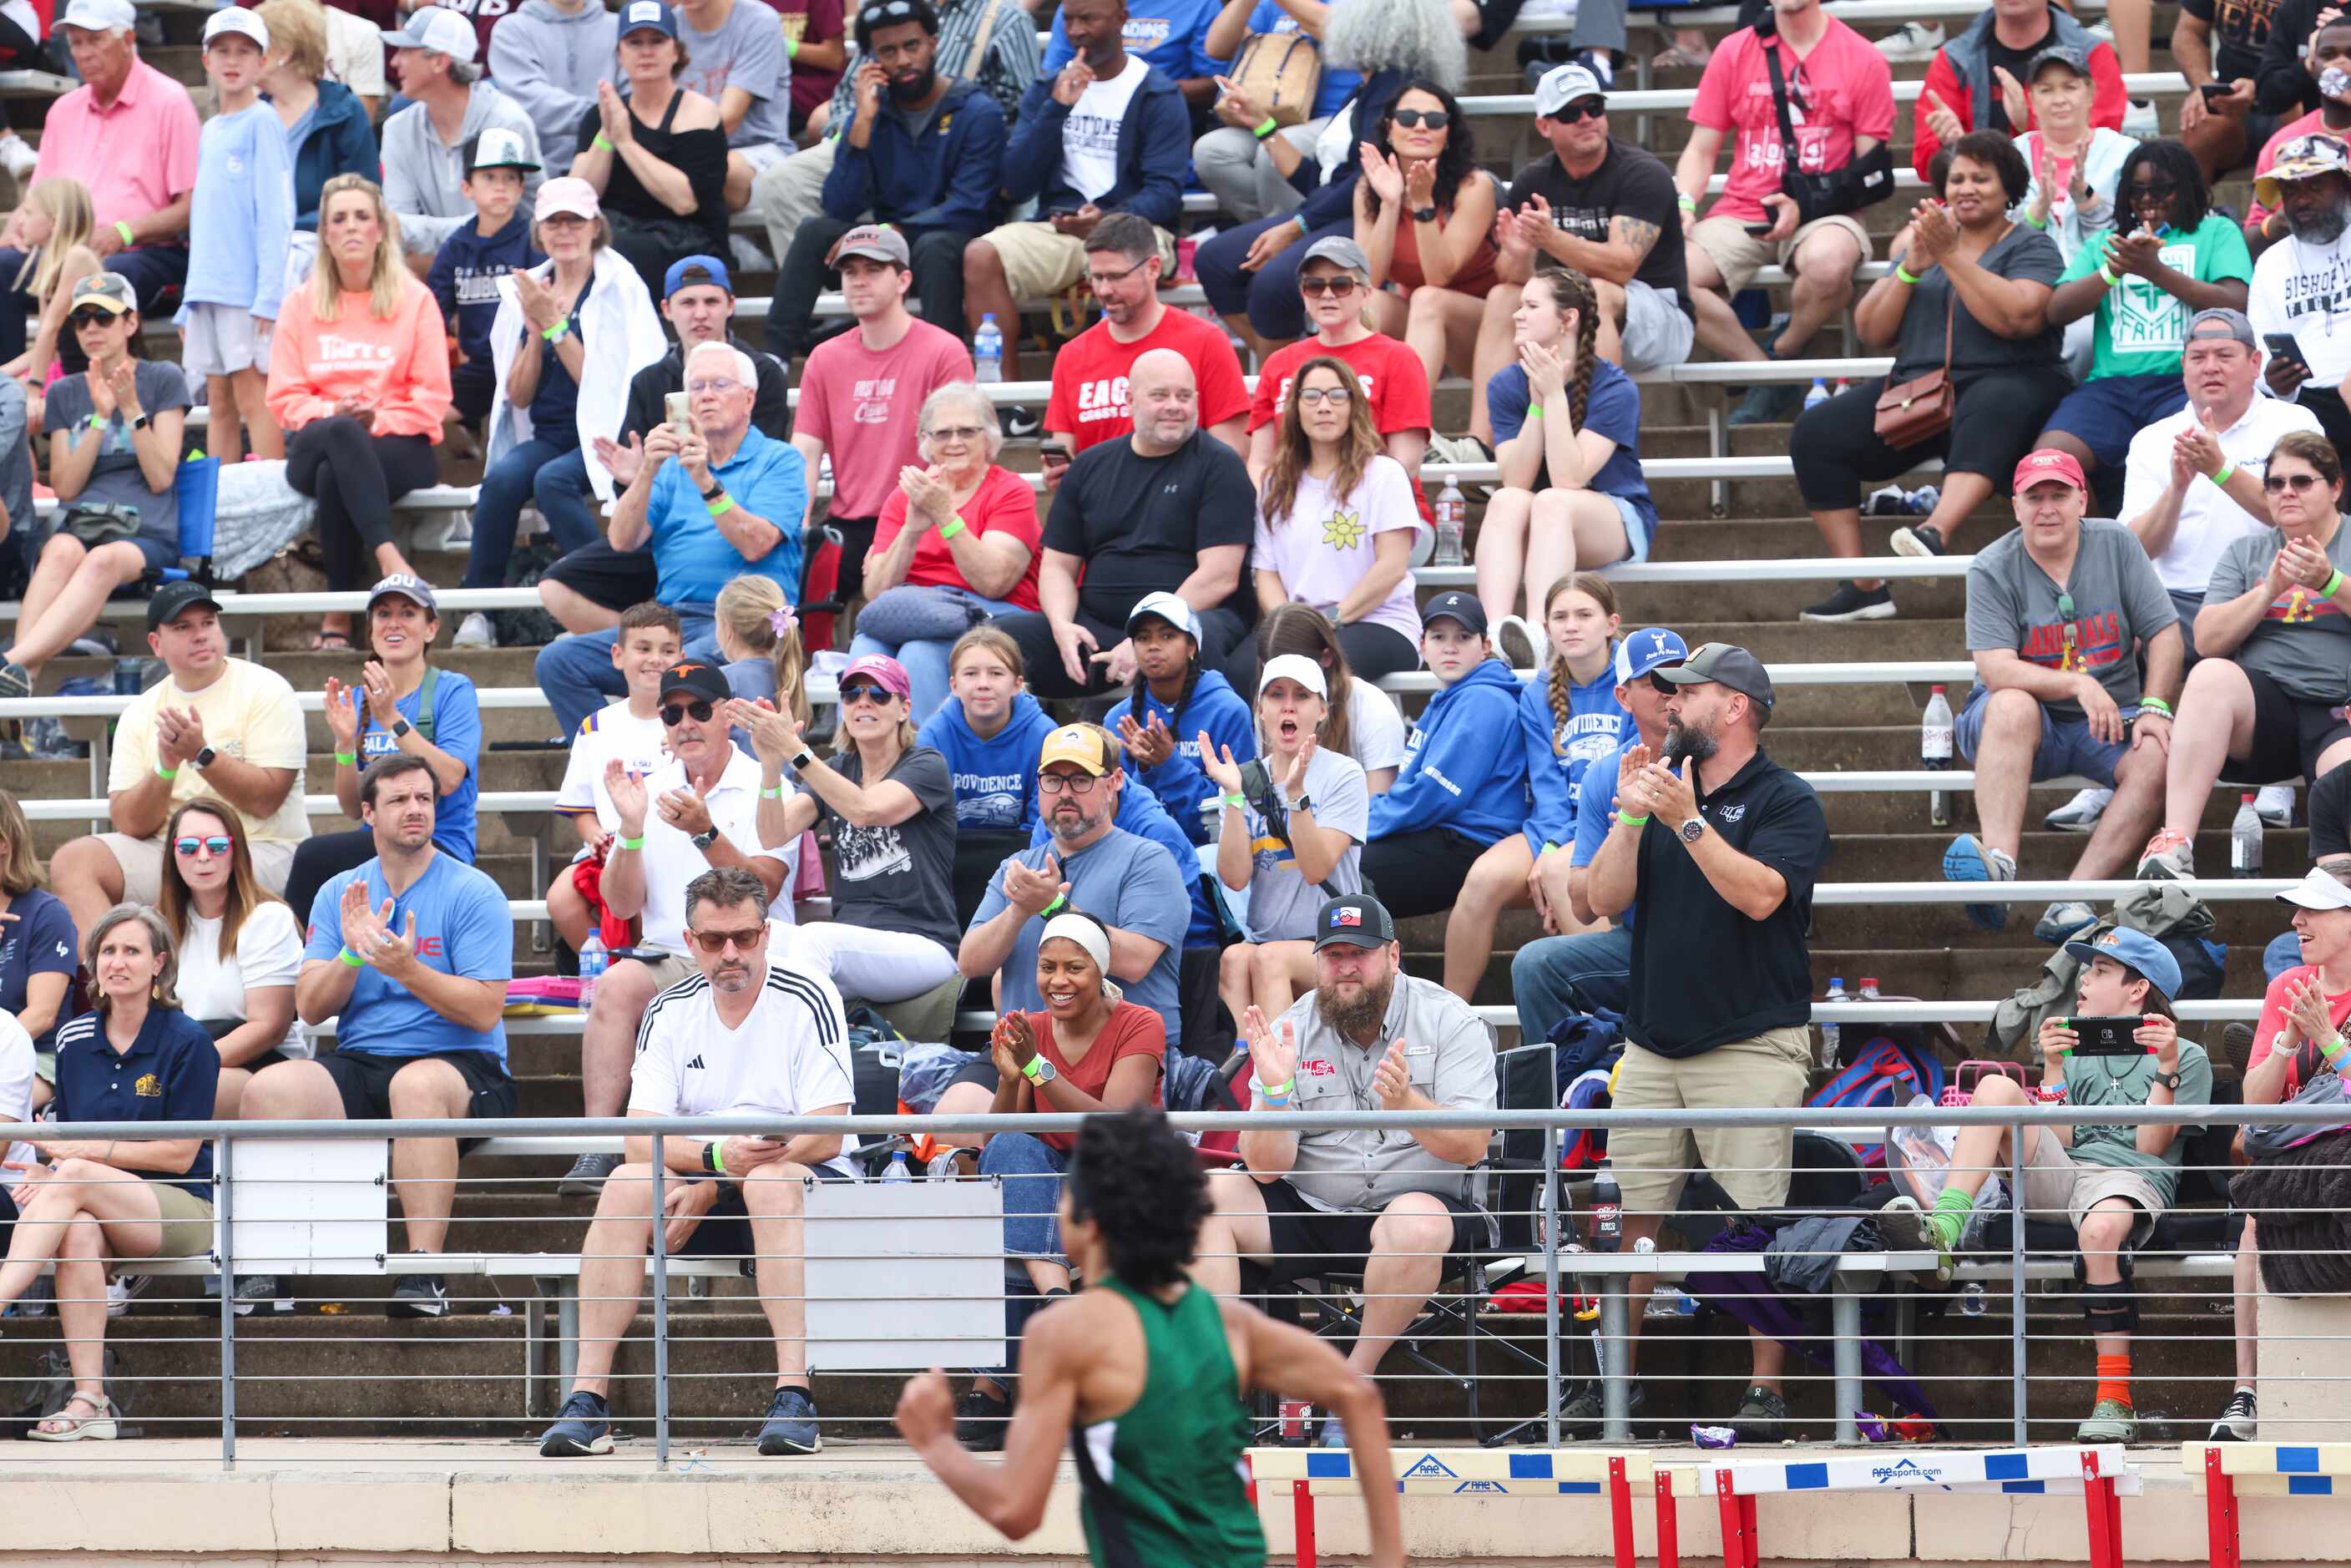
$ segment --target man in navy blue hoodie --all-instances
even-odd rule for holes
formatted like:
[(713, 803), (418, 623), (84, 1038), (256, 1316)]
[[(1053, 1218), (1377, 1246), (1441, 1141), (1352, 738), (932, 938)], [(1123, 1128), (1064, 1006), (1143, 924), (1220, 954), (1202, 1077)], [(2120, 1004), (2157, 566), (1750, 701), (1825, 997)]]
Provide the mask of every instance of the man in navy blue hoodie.
[(1023, 97), (1005, 158), (1003, 189), (1010, 203), (1038, 200), (1040, 220), (1001, 225), (969, 244), (964, 258), (967, 321), (976, 331), (985, 317), (994, 315), (1004, 334), (1003, 379), (1019, 381), (1018, 302), (1042, 299), (1073, 287), (1086, 274), (1085, 240), (1103, 216), (1123, 211), (1144, 217), (1156, 228), (1164, 269), (1172, 274), (1176, 262), (1173, 234), (1189, 170), (1190, 116), (1176, 81), (1124, 50), (1125, 0), (1064, 0), (1060, 15), (1075, 57), (1057, 73), (1039, 78)]
[(809, 350), (812, 312), (820, 289), (839, 283), (825, 261), (834, 245), (852, 225), (870, 220), (896, 226), (908, 240), (914, 281), (910, 295), (926, 319), (951, 331), (964, 320), (963, 255), (971, 239), (987, 228), (1003, 167), (1007, 131), (1001, 108), (977, 83), (942, 76), (935, 68), (938, 19), (928, 0), (875, 0), (854, 22), (862, 63), (855, 73), (852, 109), (822, 190), (823, 215), (800, 224), (779, 267), (768, 328), (767, 347), (786, 361)]

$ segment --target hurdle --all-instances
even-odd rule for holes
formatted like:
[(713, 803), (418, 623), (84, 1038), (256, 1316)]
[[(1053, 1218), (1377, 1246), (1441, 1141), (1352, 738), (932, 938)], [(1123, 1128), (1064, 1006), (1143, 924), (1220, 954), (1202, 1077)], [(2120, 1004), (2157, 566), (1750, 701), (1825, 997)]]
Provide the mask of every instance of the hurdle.
[(2211, 1568), (2239, 1568), (2241, 1558), (2239, 1499), (2247, 1496), (2351, 1496), (2351, 1486), (2340, 1484), (2337, 1478), (2351, 1477), (2351, 1444), (2289, 1444), (2187, 1442), (2181, 1446), (2181, 1469), (2194, 1490), (2205, 1495)]
[[(1635, 1568), (1632, 1499), (1636, 1487), (1646, 1490), (1652, 1484), (1653, 1460), (1648, 1451), (1598, 1448), (1402, 1448), (1391, 1450), (1399, 1492), (1407, 1495), (1502, 1495), (1559, 1498), (1605, 1496), (1609, 1507), (1615, 1568)], [(1292, 1500), (1298, 1568), (1314, 1568), (1316, 1557), (1315, 1497), (1362, 1495), (1348, 1449), (1272, 1447), (1249, 1448), (1246, 1457), (1256, 1487), (1287, 1482)]]
[(1677, 1498), (1712, 1496), (1719, 1510), (1725, 1568), (1760, 1568), (1756, 1498), (1766, 1493), (1837, 1491), (1939, 1490), (1991, 1494), (2063, 1495), (2079, 1487), (2085, 1500), (2091, 1568), (2123, 1568), (2118, 1496), (2139, 1491), (2139, 1477), (2120, 1445), (2081, 1445), (1983, 1450), (1915, 1450), (1892, 1445), (1873, 1453), (1809, 1460), (1668, 1460), (1654, 1467), (1658, 1568), (1677, 1568)]

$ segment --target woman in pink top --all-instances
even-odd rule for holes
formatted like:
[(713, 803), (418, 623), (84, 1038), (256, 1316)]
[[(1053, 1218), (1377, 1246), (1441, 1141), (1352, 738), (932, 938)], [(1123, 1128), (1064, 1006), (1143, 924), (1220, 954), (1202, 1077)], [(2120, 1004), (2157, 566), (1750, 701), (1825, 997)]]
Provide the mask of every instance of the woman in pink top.
[[(393, 540), (391, 512), (396, 499), (438, 480), (436, 446), (452, 398), (444, 324), (436, 302), (403, 264), (397, 224), (375, 183), (350, 172), (329, 179), (321, 189), (319, 257), (309, 287), (287, 297), (275, 334), (266, 402), (287, 434), (287, 481), (319, 503), (318, 528), (331, 590), (352, 591), (387, 574), (413, 572)], [(349, 616), (326, 615), (313, 650), (350, 648)]]

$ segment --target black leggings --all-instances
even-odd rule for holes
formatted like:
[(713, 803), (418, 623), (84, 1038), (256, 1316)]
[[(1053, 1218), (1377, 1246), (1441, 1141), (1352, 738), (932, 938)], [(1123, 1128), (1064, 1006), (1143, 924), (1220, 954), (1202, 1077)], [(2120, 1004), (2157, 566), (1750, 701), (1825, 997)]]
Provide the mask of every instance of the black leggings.
[(286, 895), (298, 921), (308, 925), (318, 892), (326, 883), (344, 871), (356, 869), (378, 853), (371, 829), (360, 829), (311, 836), (298, 844), (289, 869)]
[(1400, 918), (1450, 911), (1472, 867), (1489, 846), (1452, 830), (1437, 828), (1374, 840), (1364, 847), (1360, 869), (1369, 889), (1393, 915)]
[[(1354, 622), (1337, 628), (1336, 637), (1352, 678), (1375, 683), (1388, 675), (1418, 670), (1421, 662), (1417, 647), (1412, 640), (1392, 627), (1368, 622)], [(1221, 666), (1221, 672), (1244, 701), (1253, 704), (1262, 664), (1258, 637), (1251, 635), (1238, 644)]]
[(296, 490), (318, 502), (317, 527), (331, 590), (347, 591), (367, 586), (380, 576), (371, 552), (392, 541), (392, 505), (411, 491), (434, 485), (438, 477), (437, 454), (427, 435), (373, 435), (353, 417), (338, 415), (315, 420), (292, 434), (287, 444), (287, 480)]
[(1903, 449), (1887, 446), (1875, 433), (1875, 408), (1885, 384), (1882, 379), (1860, 382), (1801, 413), (1791, 434), (1791, 452), (1794, 476), (1807, 508), (1815, 512), (1851, 509), (1861, 504), (1863, 484), (1894, 479), (1928, 457), (1941, 457), (1946, 472), (1972, 474), (1991, 479), (1997, 493), (2007, 494), (2015, 465), (2034, 447), (2052, 413), (2072, 384), (2056, 367), (1983, 372), (1959, 382), (1953, 421), (1943, 435)]

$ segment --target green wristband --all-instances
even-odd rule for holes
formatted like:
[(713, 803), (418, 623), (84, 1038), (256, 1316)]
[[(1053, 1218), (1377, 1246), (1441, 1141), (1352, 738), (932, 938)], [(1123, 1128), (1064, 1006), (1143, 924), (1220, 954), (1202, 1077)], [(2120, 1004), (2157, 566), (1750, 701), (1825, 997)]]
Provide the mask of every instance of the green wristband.
[(1253, 1079), (1259, 1095), (1269, 1099), (1286, 1100), (1295, 1092), (1295, 1076), (1280, 1086), (1269, 1086)]
[(557, 344), (569, 333), (570, 328), (569, 320), (567, 317), (551, 327), (542, 329), (540, 335), (546, 342), (551, 345)]
[(1039, 912), (1039, 919), (1050, 918), (1068, 907), (1069, 902), (1066, 894), (1058, 894), (1051, 902)]
[(787, 37), (784, 42), (784, 49), (788, 59), (796, 59), (800, 48), (799, 39)]
[(1270, 137), (1279, 127), (1275, 119), (1269, 115), (1263, 121), (1253, 129), (1252, 133), (1258, 140), (1261, 141)]
[(1021, 1068), (1022, 1075), (1033, 1083), (1041, 1083), (1044, 1061), (1040, 1054), (1033, 1057)]
[(109, 422), (105, 416), (93, 413), (88, 416), (88, 423), (91, 428), (104, 430), (107, 426)]
[(723, 1148), (724, 1139), (715, 1141), (706, 1147), (706, 1155), (712, 1170), (716, 1174), (723, 1175), (726, 1174), (723, 1164)]
[(630, 851), (643, 851), (646, 841), (644, 835), (641, 834), (635, 838), (632, 839), (624, 835), (618, 836), (617, 841), (621, 848)]
[(2324, 597), (2334, 598), (2345, 583), (2345, 573), (2338, 568), (2332, 574), (2323, 591)]
[(157, 777), (166, 781), (170, 781), (175, 779), (180, 769), (176, 768), (166, 769), (159, 762), (154, 768)]
[(1680, 193), (1677, 198), (1678, 206), (1682, 211), (1694, 213), (1697, 207), (1697, 203), (1694, 197), (1687, 193)]
[(125, 247), (133, 246), (137, 244), (136, 237), (131, 225), (126, 221), (119, 220), (112, 225)]
[(1649, 822), (1650, 817), (1646, 814), (1637, 817), (1629, 815), (1620, 809), (1616, 813), (1617, 821), (1624, 825), (1635, 828), (1644, 827)]
[(941, 539), (949, 539), (967, 530), (967, 526), (965, 520), (957, 514), (951, 517), (946, 524), (940, 526), (937, 530), (938, 536)]
[(784, 797), (784, 792), (779, 786), (773, 788), (762, 787), (758, 793), (761, 799), (781, 800)]
[(1538, 420), (1541, 417), (1543, 411), (1542, 405), (1537, 402), (1531, 402), (1528, 406), (1524, 417), (1524, 422), (1531, 422)]
[(1914, 286), (1920, 282), (1920, 277), (1910, 274), (1901, 263), (1896, 263), (1893, 274), (1896, 280), (1904, 284)]
[(2330, 1037), (2329, 1041), (2320, 1046), (2322, 1057), (2330, 1064), (2340, 1059), (2350, 1049), (2339, 1036)]
[(2097, 275), (2109, 288), (2119, 287), (2120, 277), (2113, 272), (2107, 263), (2102, 260), (2096, 269)]
[(709, 515), (715, 518), (735, 508), (736, 503), (731, 496), (722, 495), (716, 502), (708, 504)]
[(615, 151), (615, 145), (600, 131), (591, 140), (591, 149), (608, 152)]
[(338, 751), (333, 754), (337, 766), (356, 767), (358, 760), (357, 753)]
[(338, 955), (338, 960), (354, 968), (364, 967), (365, 961), (346, 945), (341, 947)]
[(2142, 713), (2152, 712), (2168, 718), (2173, 716), (2173, 710), (2166, 700), (2142, 696), (2139, 706)]
[(2236, 465), (2232, 460), (2225, 461), (2223, 465), (2209, 476), (2211, 482), (2217, 486), (2225, 486), (2236, 471)]
[(1236, 810), (1246, 810), (1247, 802), (1245, 795), (1238, 792), (1226, 793), (1222, 798), (1223, 804)]

